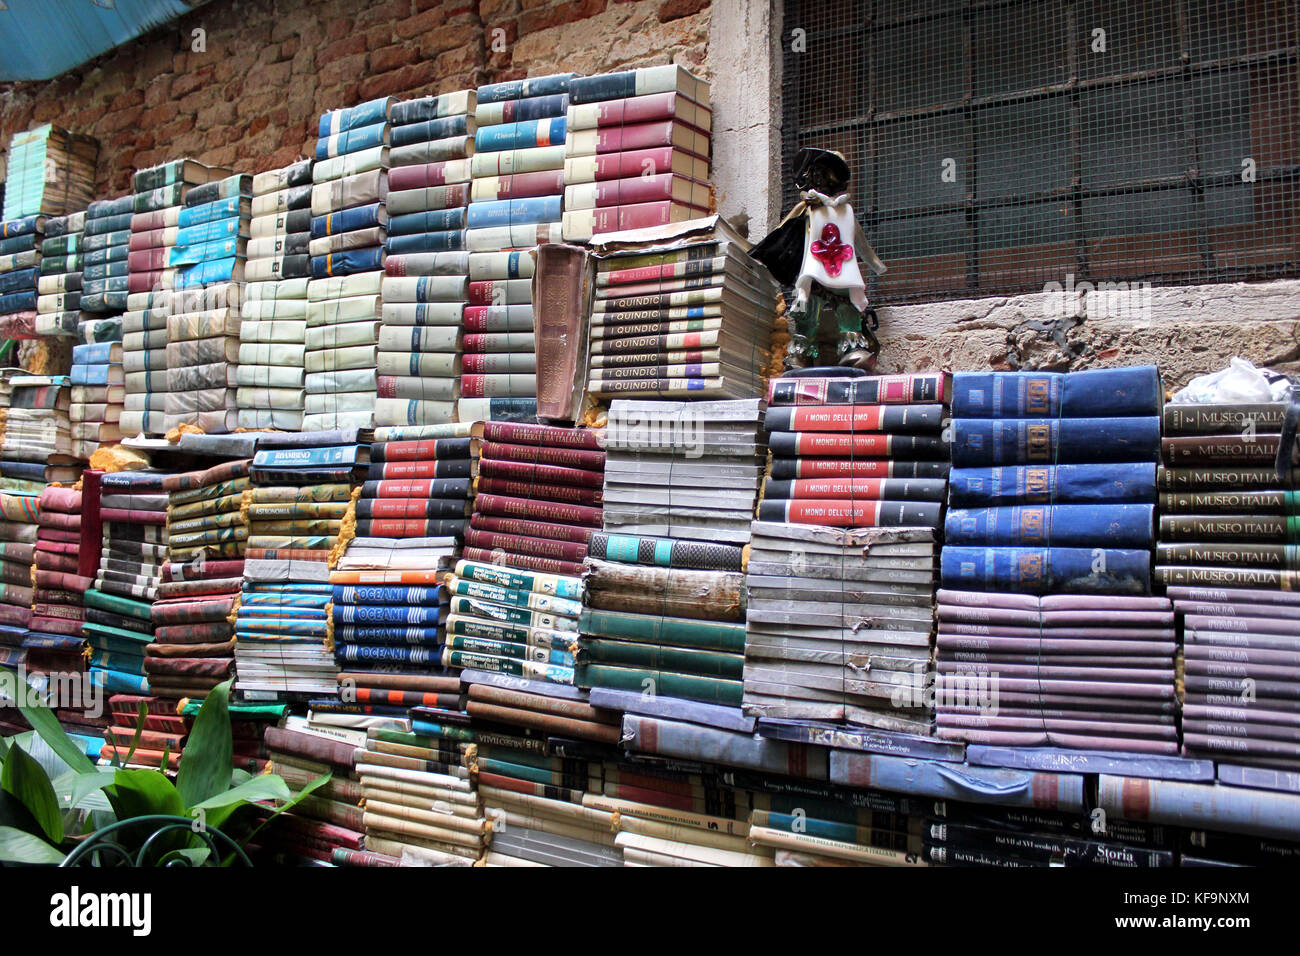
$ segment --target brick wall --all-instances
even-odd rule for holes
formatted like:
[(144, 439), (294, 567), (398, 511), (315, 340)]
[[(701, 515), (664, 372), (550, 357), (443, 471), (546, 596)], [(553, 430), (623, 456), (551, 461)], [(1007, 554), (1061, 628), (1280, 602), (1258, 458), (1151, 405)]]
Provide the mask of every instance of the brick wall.
[[(317, 118), (323, 111), (386, 95), (411, 97), (472, 87), (489, 82), (570, 70), (585, 73), (677, 62), (706, 77), (710, 0), (214, 0), (191, 14), (50, 82), (0, 85), (0, 144), (7, 144), (12, 133), (46, 121), (99, 138), (102, 146), (97, 172), (97, 194), (105, 198), (128, 192), (132, 170), (184, 156), (250, 173), (281, 166), (313, 151)], [(204, 30), (202, 51), (194, 50), (194, 30)]]

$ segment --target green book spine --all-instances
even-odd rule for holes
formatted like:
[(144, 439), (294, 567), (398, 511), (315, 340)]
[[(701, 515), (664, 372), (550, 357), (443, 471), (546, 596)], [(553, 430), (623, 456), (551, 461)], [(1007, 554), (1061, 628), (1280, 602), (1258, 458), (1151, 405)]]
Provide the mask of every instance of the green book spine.
[(577, 659), (583, 663), (602, 663), (644, 669), (664, 670), (682, 675), (719, 677), (738, 680), (742, 678), (744, 655), (632, 642), (582, 638)]
[(745, 641), (745, 627), (743, 623), (717, 622), (592, 609), (586, 609), (582, 614), (579, 625), (579, 632), (586, 634), (709, 650), (743, 653)]
[(744, 683), (716, 678), (680, 675), (662, 671), (580, 663), (575, 669), (575, 681), (580, 688), (602, 687), (641, 692), (653, 686), (655, 694), (730, 706), (741, 706)]
[(131, 599), (97, 590), (92, 589), (85, 591), (85, 603), (87, 607), (94, 607), (125, 616), (133, 617), (147, 621), (152, 621), (151, 603)]

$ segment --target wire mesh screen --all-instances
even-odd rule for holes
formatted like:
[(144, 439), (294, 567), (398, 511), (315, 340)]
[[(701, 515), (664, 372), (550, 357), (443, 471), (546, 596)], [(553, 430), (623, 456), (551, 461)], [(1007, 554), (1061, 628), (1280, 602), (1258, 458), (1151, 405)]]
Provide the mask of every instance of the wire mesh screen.
[(804, 145), (838, 149), (850, 162), (854, 208), (890, 272), (872, 282), (874, 299), (899, 302), (1040, 291), (1049, 283), (1145, 281), (1167, 285), (1296, 275), (1300, 268), (1297, 204), (1300, 190), (1300, 3), (1290, 0), (784, 0), (784, 210), (799, 198), (790, 178), (795, 154)]

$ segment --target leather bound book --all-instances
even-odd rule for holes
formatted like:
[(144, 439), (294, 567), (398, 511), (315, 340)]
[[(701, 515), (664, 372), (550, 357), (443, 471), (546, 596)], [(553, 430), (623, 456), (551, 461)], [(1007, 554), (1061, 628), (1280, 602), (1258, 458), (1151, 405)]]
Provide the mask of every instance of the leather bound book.
[(536, 263), (532, 284), (536, 320), (537, 386), (537, 417), (542, 420), (576, 424), (581, 412), (581, 393), (587, 346), (587, 322), (590, 315), (594, 272), (594, 264), (587, 249), (566, 244), (546, 243), (538, 247), (535, 253)]

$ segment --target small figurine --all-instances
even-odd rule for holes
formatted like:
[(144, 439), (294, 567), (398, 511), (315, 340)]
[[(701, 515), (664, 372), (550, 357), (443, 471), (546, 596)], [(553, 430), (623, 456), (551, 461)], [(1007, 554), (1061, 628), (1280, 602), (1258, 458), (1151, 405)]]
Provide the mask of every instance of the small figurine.
[(793, 325), (786, 363), (788, 370), (819, 363), (818, 333), (822, 330), (823, 314), (835, 323), (838, 364), (867, 370), (873, 366), (880, 346), (873, 332), (878, 326), (874, 312), (869, 310), (864, 281), (856, 259), (863, 258), (873, 273), (882, 274), (887, 270), (868, 242), (848, 200), (849, 166), (841, 154), (834, 151), (804, 146), (800, 151), (793, 182), (800, 188), (800, 200), (779, 226), (752, 250), (751, 255), (766, 265), (776, 280), (795, 289), (795, 299), (790, 308)]

